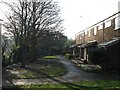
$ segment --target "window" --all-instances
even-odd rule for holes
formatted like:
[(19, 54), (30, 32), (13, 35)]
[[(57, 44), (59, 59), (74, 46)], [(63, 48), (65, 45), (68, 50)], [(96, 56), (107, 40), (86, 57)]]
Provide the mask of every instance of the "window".
[(97, 35), (97, 27), (95, 27), (94, 30), (94, 35)]
[(112, 26), (111, 25), (111, 21), (109, 21), (105, 23), (105, 28)]
[(83, 33), (82, 31), (81, 36), (84, 36), (84, 32)]
[(79, 39), (81, 40), (81, 35), (79, 35)]
[(87, 30), (85, 30), (85, 35), (87, 35)]
[(98, 30), (104, 29), (103, 28), (103, 24), (101, 24), (98, 26)]
[(91, 31), (89, 28), (89, 34), (88, 34), (90, 38), (90, 32), (91, 34), (90, 30)]
[(116, 18), (115, 19), (115, 30), (119, 29), (120, 27), (120, 16)]
[(87, 34), (89, 34), (89, 30), (87, 30)]
[(79, 40), (79, 36), (77, 34), (77, 40)]

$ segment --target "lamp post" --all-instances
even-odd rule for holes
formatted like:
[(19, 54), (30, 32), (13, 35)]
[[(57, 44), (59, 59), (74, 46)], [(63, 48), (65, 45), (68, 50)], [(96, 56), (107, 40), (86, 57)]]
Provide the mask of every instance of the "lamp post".
[(1, 39), (1, 35), (2, 23), (2, 21), (4, 20), (0, 19), (0, 89), (2, 89), (2, 52)]

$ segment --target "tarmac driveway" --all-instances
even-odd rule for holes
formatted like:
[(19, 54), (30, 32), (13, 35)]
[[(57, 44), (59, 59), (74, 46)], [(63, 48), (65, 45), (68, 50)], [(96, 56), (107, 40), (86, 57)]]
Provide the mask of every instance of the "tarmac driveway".
[(95, 80), (101, 80), (101, 76), (97, 74), (90, 73), (83, 71), (79, 66), (78, 68), (75, 64), (68, 60), (65, 60), (63, 56), (59, 56), (61, 64), (62, 62), (63, 64), (66, 68), (67, 68), (68, 72), (66, 75), (62, 76), (62, 80), (63, 79), (66, 81), (71, 82), (76, 81), (74, 82), (79, 81), (81, 81), (88, 80), (86, 81), (90, 80), (88, 81)]

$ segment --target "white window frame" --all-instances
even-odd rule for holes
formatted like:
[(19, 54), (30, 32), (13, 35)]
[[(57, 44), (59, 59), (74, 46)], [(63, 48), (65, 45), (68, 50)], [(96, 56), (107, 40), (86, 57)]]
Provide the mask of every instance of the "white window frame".
[(94, 29), (94, 35), (97, 35), (97, 26), (95, 26)]
[(111, 21), (107, 21), (106, 23), (105, 21), (105, 28), (107, 28), (111, 26)]
[(120, 27), (120, 16), (119, 16), (115, 18), (115, 29), (113, 30), (118, 30)]
[(98, 26), (98, 30), (102, 30), (103, 28), (103, 24), (101, 24)]
[(79, 39), (81, 40), (81, 35), (79, 35)]
[(85, 35), (87, 35), (87, 30), (85, 30)]
[(90, 38), (91, 34), (91, 29), (89, 29), (88, 37), (89, 36)]
[(84, 36), (84, 32), (82, 32), (81, 34), (82, 38)]

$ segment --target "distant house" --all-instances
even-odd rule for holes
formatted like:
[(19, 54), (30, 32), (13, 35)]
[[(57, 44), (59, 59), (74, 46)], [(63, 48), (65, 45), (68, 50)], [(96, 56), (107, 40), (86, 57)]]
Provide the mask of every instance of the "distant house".
[(80, 51), (80, 47), (78, 47), (82, 44), (73, 44), (75, 45), (71, 45), (70, 48), (72, 51), (72, 55), (76, 57), (78, 57), (80, 52), (78, 51)]
[[(76, 34), (75, 38), (76, 42), (76, 43), (77, 44), (72, 47), (73, 51), (74, 52), (78, 52), (73, 54), (80, 54), (78, 55), (79, 57), (78, 63), (80, 59), (81, 60), (85, 61), (84, 60), (88, 61), (89, 51), (97, 47), (98, 46), (106, 47), (108, 53), (107, 53), (109, 57), (111, 60), (112, 62), (113, 58), (115, 63), (112, 64), (117, 64), (117, 63), (120, 59), (119, 55), (118, 55), (120, 52), (119, 48), (120, 46), (120, 45), (116, 43), (117, 42), (119, 42), (119, 39), (118, 41), (114, 42), (114, 40), (116, 40), (120, 38), (120, 12), (118, 12), (105, 19), (97, 23), (82, 31)], [(77, 51), (75, 51), (76, 49), (74, 48), (77, 48)], [(115, 52), (114, 53), (114, 54), (111, 53)], [(119, 51), (117, 51), (118, 49)]]
[(76, 42), (76, 44), (83, 44), (89, 42), (87, 41), (91, 41), (95, 40), (99, 43), (101, 43), (105, 41), (108, 41), (115, 37), (120, 37), (120, 28), (118, 24), (118, 19), (120, 24), (120, 16), (118, 16), (120, 13), (119, 11), (118, 13), (116, 13), (113, 15), (97, 23), (82, 31), (76, 34), (75, 38)]

